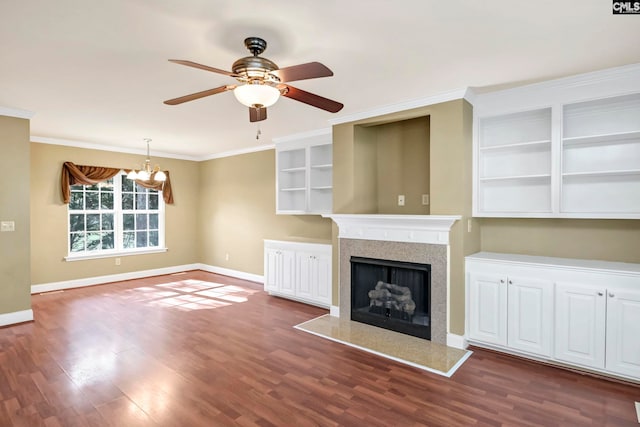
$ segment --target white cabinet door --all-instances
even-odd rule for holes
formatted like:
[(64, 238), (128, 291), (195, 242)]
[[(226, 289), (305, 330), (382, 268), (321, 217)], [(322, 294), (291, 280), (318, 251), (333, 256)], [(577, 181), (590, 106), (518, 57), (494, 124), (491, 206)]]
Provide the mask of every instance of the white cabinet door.
[(494, 274), (478, 274), (471, 272), (469, 274), (469, 294), (470, 300), (469, 304), (470, 316), (470, 338), (489, 343), (501, 345), (506, 345), (507, 341), (507, 291), (506, 276)]
[(640, 378), (640, 292), (609, 289), (607, 299), (606, 361), (606, 369), (612, 372)]
[(280, 251), (277, 249), (269, 248), (265, 248), (265, 257), (264, 274), (265, 278), (264, 287), (267, 292), (279, 290), (280, 277), (282, 268), (281, 265), (281, 260)]
[(314, 275), (313, 254), (306, 252), (298, 252), (296, 255), (296, 270), (297, 274), (296, 287), (296, 295), (302, 298), (309, 299), (313, 299)]
[(314, 269), (312, 271), (314, 281), (313, 288), (314, 299), (319, 302), (327, 305), (331, 305), (332, 272), (331, 267), (331, 255), (327, 254), (317, 254), (313, 260)]
[(545, 280), (508, 276), (508, 334), (507, 345), (512, 348), (548, 357), (551, 356), (551, 348), (553, 333), (553, 282)]
[(295, 284), (295, 252), (291, 250), (279, 250), (282, 261), (281, 264), (281, 280), (279, 286), (279, 292), (283, 294), (290, 295), (295, 295), (296, 291)]
[(604, 368), (605, 362), (605, 338), (606, 304), (605, 289), (585, 286), (580, 284), (558, 282), (556, 286), (555, 297), (555, 318), (556, 322), (555, 333), (555, 359), (595, 368)]

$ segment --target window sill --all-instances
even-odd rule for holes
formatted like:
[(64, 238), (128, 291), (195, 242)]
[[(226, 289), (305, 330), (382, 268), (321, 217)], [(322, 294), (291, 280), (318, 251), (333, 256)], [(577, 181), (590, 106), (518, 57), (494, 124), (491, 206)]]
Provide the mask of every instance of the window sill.
[(139, 250), (127, 250), (115, 252), (91, 254), (71, 255), (64, 257), (64, 260), (68, 262), (87, 260), (95, 259), (108, 258), (128, 256), (135, 255), (150, 254), (167, 252), (169, 248), (163, 247), (165, 248), (158, 248)]

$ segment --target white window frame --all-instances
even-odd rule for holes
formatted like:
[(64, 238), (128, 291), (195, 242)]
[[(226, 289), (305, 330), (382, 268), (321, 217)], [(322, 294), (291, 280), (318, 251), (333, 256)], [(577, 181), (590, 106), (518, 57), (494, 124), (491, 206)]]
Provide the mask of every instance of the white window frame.
[[(114, 249), (101, 249), (89, 251), (75, 252), (71, 252), (71, 242), (70, 215), (73, 213), (100, 213), (105, 211), (99, 210), (71, 210), (68, 204), (66, 217), (67, 225), (67, 252), (66, 261), (73, 261), (124, 256), (166, 252), (167, 250), (165, 243), (165, 203), (161, 189), (158, 192), (158, 246), (154, 247), (134, 248), (129, 248), (125, 249), (123, 246), (123, 234), (124, 230), (123, 215), (129, 213), (135, 213), (135, 209), (125, 211), (122, 207), (122, 180), (126, 179), (126, 171), (120, 171), (113, 179), (114, 190), (113, 211), (114, 216), (113, 220), (114, 224)], [(138, 213), (155, 213), (155, 211), (150, 212), (148, 209)]]

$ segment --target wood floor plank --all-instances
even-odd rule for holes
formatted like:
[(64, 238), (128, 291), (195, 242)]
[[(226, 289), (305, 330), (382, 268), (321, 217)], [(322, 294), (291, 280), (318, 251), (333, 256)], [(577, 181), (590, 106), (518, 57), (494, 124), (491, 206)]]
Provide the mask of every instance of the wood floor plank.
[(296, 330), (292, 326), (324, 314), (326, 310), (266, 295), (258, 284), (200, 271), (193, 271), (32, 296), (35, 322), (0, 328), (0, 426), (38, 427), (159, 426), (176, 427), (249, 426), (505, 426), (637, 426), (634, 401), (640, 400), (640, 387), (584, 375), (478, 349), (451, 378), (443, 377)]

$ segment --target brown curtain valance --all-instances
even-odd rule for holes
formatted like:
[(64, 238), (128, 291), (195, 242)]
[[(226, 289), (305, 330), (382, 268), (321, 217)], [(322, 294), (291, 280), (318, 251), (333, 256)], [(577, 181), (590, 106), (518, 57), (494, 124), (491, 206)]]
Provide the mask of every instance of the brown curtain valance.
[[(61, 187), (64, 204), (68, 204), (70, 200), (70, 186), (75, 184), (88, 185), (93, 185), (109, 179), (119, 173), (123, 169), (92, 166), (76, 165), (71, 162), (65, 162), (62, 168)], [(164, 171), (166, 175), (166, 180), (164, 183), (160, 181), (147, 181), (135, 180), (136, 183), (146, 188), (162, 191), (165, 203), (169, 204), (173, 204), (173, 197), (169, 173), (168, 171)]]

